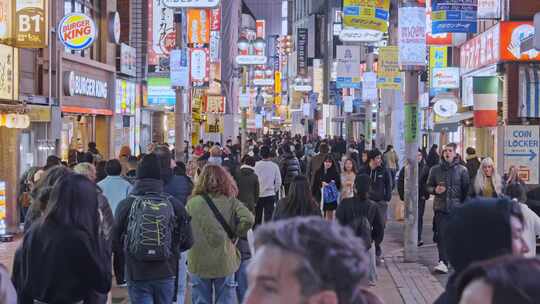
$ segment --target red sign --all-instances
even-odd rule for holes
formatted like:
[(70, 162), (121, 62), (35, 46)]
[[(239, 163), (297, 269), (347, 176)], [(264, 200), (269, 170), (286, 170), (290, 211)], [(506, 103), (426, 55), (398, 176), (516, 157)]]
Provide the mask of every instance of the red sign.
[(265, 38), (265, 20), (256, 20), (256, 37), (259, 38)]
[(522, 47), (526, 42), (530, 43), (534, 36), (535, 30), (532, 22), (500, 22), (500, 59), (503, 61), (540, 61), (540, 53), (533, 48), (529, 47)]
[(220, 31), (221, 25), (221, 10), (218, 6), (218, 8), (214, 9), (211, 10), (211, 31)]
[(482, 33), (462, 44), (460, 48), (460, 66), (462, 70), (462, 74), (472, 70), (496, 63), (498, 62), (500, 57), (499, 48), (499, 26), (497, 25)]

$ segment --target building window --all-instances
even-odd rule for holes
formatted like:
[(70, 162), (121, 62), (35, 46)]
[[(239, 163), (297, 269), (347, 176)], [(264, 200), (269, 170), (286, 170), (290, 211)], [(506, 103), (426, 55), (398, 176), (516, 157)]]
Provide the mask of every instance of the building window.
[[(79, 13), (83, 13), (91, 17), (95, 21), (99, 33), (99, 23), (101, 15), (101, 0), (64, 0), (64, 13), (67, 14), (75, 12)], [(65, 52), (73, 54), (77, 54), (83, 57), (89, 58), (93, 60), (100, 61), (101, 45), (99, 38), (94, 41), (91, 47), (81, 51), (74, 51), (66, 48)]]

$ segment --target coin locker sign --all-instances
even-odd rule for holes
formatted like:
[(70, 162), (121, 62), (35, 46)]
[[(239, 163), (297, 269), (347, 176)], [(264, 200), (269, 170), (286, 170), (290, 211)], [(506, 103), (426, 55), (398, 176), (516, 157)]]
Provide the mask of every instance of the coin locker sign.
[(528, 184), (539, 184), (539, 179), (538, 175), (539, 167), (539, 160), (540, 146), (539, 144), (540, 126), (526, 126), (520, 125), (518, 126), (509, 126), (505, 127), (504, 156), (505, 172), (507, 172), (511, 166), (515, 166), (518, 170), (519, 177)]

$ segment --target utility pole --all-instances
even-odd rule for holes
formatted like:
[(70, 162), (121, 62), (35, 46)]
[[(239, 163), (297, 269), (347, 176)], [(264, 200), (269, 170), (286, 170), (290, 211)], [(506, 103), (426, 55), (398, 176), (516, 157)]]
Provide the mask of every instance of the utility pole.
[[(176, 100), (175, 107), (175, 160), (180, 161), (184, 161), (184, 123), (185, 125), (184, 112), (183, 87), (177, 86), (175, 89)], [(175, 49), (182, 49), (182, 13), (179, 9), (175, 11), (174, 15), (175, 31)]]

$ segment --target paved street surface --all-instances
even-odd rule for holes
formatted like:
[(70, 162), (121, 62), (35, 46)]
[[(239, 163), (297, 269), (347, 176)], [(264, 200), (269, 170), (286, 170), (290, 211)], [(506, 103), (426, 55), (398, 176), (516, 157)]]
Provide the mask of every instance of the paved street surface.
[[(386, 230), (385, 239), (383, 245), (383, 252), (385, 259), (385, 264), (378, 268), (379, 274), (379, 280), (376, 286), (370, 289), (382, 298), (386, 304), (430, 304), (443, 292), (443, 287), (448, 279), (448, 275), (432, 274), (432, 267), (438, 262), (437, 251), (432, 239), (432, 219), (433, 215), (432, 204), (428, 202), (424, 219), (424, 224), (423, 238), (425, 245), (419, 249), (420, 259), (419, 263), (403, 263), (403, 223), (393, 220), (394, 212), (394, 205), (398, 202), (395, 196), (389, 209), (390, 217)], [(0, 243), (0, 261), (11, 270), (14, 252), (21, 240), (17, 238), (13, 243)], [(128, 303), (127, 288), (118, 288), (114, 287), (112, 291), (112, 303)]]

